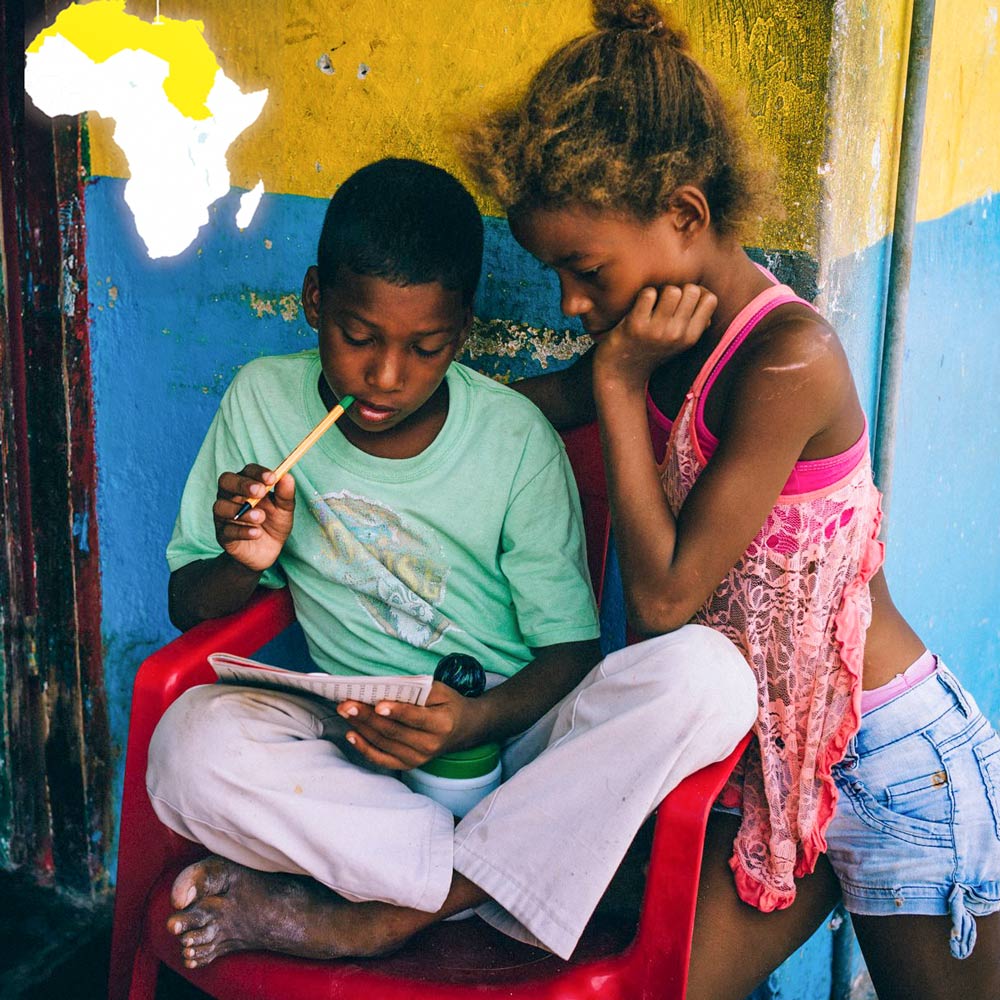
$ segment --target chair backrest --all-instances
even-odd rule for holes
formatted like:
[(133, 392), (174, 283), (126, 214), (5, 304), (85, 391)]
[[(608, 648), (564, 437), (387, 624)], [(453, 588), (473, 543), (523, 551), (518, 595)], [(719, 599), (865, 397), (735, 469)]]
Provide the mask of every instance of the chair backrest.
[(607, 563), (610, 529), (610, 510), (605, 473), (598, 426), (596, 422), (562, 432), (561, 436), (577, 483), (582, 509), (590, 575), (596, 599), (601, 602)]

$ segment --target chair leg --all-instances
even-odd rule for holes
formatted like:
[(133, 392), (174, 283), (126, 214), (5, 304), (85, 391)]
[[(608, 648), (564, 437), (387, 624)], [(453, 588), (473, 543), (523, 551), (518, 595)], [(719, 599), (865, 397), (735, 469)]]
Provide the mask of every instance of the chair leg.
[(147, 942), (142, 941), (136, 952), (132, 968), (131, 982), (129, 987), (128, 1000), (155, 1000), (157, 983), (160, 964), (159, 960)]

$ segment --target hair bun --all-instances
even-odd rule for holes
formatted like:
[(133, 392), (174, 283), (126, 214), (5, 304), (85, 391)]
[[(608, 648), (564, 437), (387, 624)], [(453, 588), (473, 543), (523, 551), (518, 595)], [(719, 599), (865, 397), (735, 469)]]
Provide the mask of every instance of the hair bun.
[(654, 3), (641, 0), (594, 0), (594, 10), (593, 19), (597, 29), (617, 31), (643, 31), (659, 38), (663, 38), (667, 43), (682, 49), (686, 47), (686, 40), (683, 34), (669, 25), (663, 14)]

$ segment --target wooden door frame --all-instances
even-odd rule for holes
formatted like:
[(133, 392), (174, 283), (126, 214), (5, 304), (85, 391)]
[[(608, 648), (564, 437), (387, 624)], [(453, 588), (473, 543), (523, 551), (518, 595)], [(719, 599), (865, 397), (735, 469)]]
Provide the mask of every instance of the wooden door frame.
[(3, 479), (0, 489), (0, 667), (5, 683), (0, 737), (6, 739), (7, 805), (3, 814), (4, 786), (0, 784), (0, 823), (8, 822), (5, 864), (30, 867), (54, 884), (89, 893), (106, 882), (104, 868), (110, 841), (110, 746), (100, 633), (100, 587), (96, 500), (96, 474), (84, 222), (84, 188), (87, 172), (86, 123), (79, 117), (48, 118), (37, 111), (24, 93), (23, 68), (26, 37), (51, 22), (63, 3), (28, 0), (0, 7), (0, 33), (5, 65), (0, 82), (0, 189), (3, 229), (4, 344), (0, 354), (0, 445)]

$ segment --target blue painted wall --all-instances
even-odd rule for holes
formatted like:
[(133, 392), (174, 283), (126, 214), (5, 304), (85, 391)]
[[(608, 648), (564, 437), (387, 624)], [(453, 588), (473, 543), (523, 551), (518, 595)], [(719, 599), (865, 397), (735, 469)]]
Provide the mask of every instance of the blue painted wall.
[(889, 532), (890, 583), (897, 603), (932, 649), (937, 650), (967, 685), (996, 726), (1000, 724), (1000, 429), (996, 402), (1000, 371), (1000, 199), (990, 196), (917, 226), (915, 243)]
[[(1000, 201), (990, 195), (939, 218), (918, 223), (915, 231), (903, 377), (888, 532), (886, 574), (895, 602), (931, 649), (937, 651), (964, 681), (996, 726), (1000, 724), (1000, 682), (996, 671), (1000, 649), (1000, 430), (993, 401), (1000, 373), (1000, 301), (994, 291), (1000, 280)], [(863, 402), (871, 422), (878, 388), (879, 343), (869, 331), (880, 328), (884, 311), (885, 284), (889, 238), (833, 264), (826, 293), (830, 316), (845, 341)]]
[[(297, 351), (315, 339), (293, 299), (310, 262), (326, 203), (294, 195), (266, 196), (250, 231), (239, 235), (231, 223), (238, 192), (213, 207), (213, 221), (193, 248), (174, 260), (148, 261), (122, 201), (123, 181), (99, 177), (87, 186), (88, 266), (90, 286), (107, 686), (114, 743), (124, 748), (131, 681), (142, 658), (175, 634), (167, 621), (165, 548), (185, 476), (222, 393), (239, 366), (257, 355)], [(900, 424), (888, 574), (897, 602), (930, 644), (947, 658), (996, 722), (1000, 722), (1000, 691), (994, 668), (1000, 637), (996, 607), (1000, 594), (1000, 478), (996, 474), (1000, 434), (989, 403), (1000, 369), (1000, 300), (988, 292), (1000, 279), (1000, 205), (987, 199), (917, 228), (902, 417)], [(558, 329), (565, 327), (552, 277), (518, 249), (501, 220), (488, 219), (486, 261), (478, 311), (484, 317), (499, 316)], [(842, 327), (869, 416), (876, 390), (877, 347), (870, 333), (881, 315), (886, 249), (883, 241), (831, 268), (838, 294), (831, 296), (831, 318)], [(754, 997), (825, 998), (829, 989), (831, 934), (825, 928)], [(537, 372), (539, 359), (523, 354), (505, 362), (515, 376)], [(808, 295), (811, 276), (795, 258), (778, 262), (798, 271), (798, 286)], [(120, 795), (121, 764), (119, 760), (115, 799)]]

